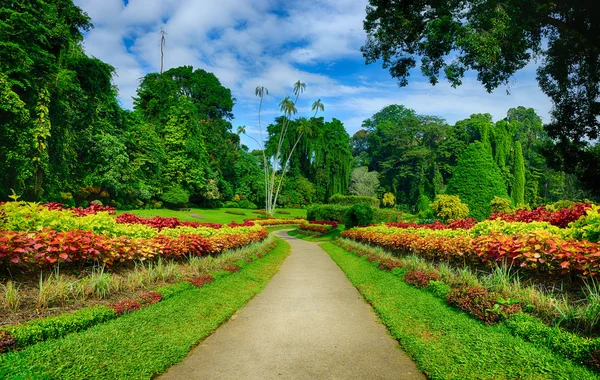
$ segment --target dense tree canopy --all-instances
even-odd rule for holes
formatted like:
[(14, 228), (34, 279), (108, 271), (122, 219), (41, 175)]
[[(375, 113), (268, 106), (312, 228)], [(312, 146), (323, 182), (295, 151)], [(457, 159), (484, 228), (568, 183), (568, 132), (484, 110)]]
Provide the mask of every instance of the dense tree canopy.
[(458, 160), (471, 143), (482, 142), (498, 168), (505, 187), (512, 198), (516, 200), (514, 206), (518, 203), (538, 205), (562, 199), (582, 199), (590, 194), (580, 190), (580, 183), (570, 174), (549, 168), (546, 159), (539, 152), (549, 139), (542, 126), (541, 119), (532, 108), (519, 107), (508, 110), (506, 118), (495, 122), (490, 114), (475, 114), (452, 125), (437, 117), (420, 115), (404, 106), (390, 105), (363, 122), (363, 128), (355, 133), (351, 141), (356, 166), (366, 163), (370, 169), (378, 172), (383, 192), (390, 192), (395, 195), (400, 206), (425, 215), (429, 213), (429, 203), (439, 194), (443, 194), (458, 165)]
[(421, 58), (421, 71), (435, 85), (442, 73), (453, 86), (458, 86), (468, 69), (476, 71), (478, 79), (489, 92), (502, 85), (509, 85), (513, 75), (536, 58), (540, 64), (537, 71), (537, 78), (543, 92), (551, 98), (554, 105), (552, 113), (553, 119), (546, 129), (552, 141), (547, 141), (546, 153), (555, 168), (567, 167), (578, 176), (587, 187), (598, 194), (600, 174), (597, 145), (600, 129), (600, 1), (551, 0), (522, 1), (518, 0), (474, 0), (464, 1), (404, 0), (400, 1), (370, 0), (364, 25), (369, 38), (362, 50), (368, 64), (381, 59), (392, 76), (398, 78), (400, 85), (406, 85), (411, 69), (417, 65), (417, 59)]

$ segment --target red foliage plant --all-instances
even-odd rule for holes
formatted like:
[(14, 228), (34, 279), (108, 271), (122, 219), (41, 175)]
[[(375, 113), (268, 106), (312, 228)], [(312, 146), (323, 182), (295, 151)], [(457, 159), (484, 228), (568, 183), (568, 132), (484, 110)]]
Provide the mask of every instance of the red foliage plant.
[(15, 346), (16, 342), (16, 338), (12, 337), (10, 333), (6, 331), (0, 330), (0, 353), (2, 353), (6, 352)]
[(234, 273), (240, 270), (241, 268), (238, 266), (234, 264), (228, 264), (222, 269), (224, 270), (231, 273)]
[(201, 276), (189, 279), (188, 280), (191, 284), (198, 288), (203, 286), (214, 281), (214, 277), (210, 275), (203, 275)]
[(378, 268), (382, 270), (391, 271), (396, 268), (401, 268), (402, 266), (400, 262), (396, 260), (389, 258), (383, 258), (379, 261)]
[(587, 213), (585, 212), (593, 206), (588, 203), (577, 203), (571, 207), (562, 209), (558, 211), (549, 211), (544, 207), (539, 207), (533, 210), (518, 210), (511, 213), (501, 213), (493, 214), (489, 219), (496, 219), (498, 218), (510, 222), (547, 222), (558, 227), (563, 228), (568, 227), (568, 224), (577, 220)]
[(490, 291), (485, 288), (476, 286), (451, 289), (446, 300), (451, 304), (471, 314), (475, 317), (490, 325), (499, 322), (508, 316), (517, 313), (521, 311), (520, 304), (502, 305), (498, 304), (499, 295)]
[(147, 306), (148, 306), (161, 301), (162, 299), (162, 294), (158, 292), (148, 292), (138, 296), (139, 299), (142, 305)]
[(89, 207), (83, 208), (69, 208), (65, 205), (60, 203), (54, 202), (50, 202), (42, 205), (43, 207), (49, 210), (63, 210), (67, 209), (73, 211), (76, 215), (81, 216), (96, 214), (99, 212), (107, 212), (113, 215), (116, 211), (116, 208), (109, 206), (104, 206), (98, 203), (92, 202)]
[(435, 222), (426, 224), (420, 224), (405, 222), (392, 222), (385, 224), (389, 227), (404, 228), (424, 229), (439, 230), (450, 229), (454, 230), (459, 229), (470, 229), (477, 224), (477, 220), (473, 218), (468, 218), (460, 220), (454, 221), (448, 224), (444, 224), (437, 220)]
[(138, 310), (142, 307), (140, 300), (136, 299), (129, 299), (125, 300), (111, 304), (110, 306), (115, 312), (117, 316), (118, 316)]
[(440, 280), (439, 274), (433, 271), (427, 272), (422, 271), (418, 270), (413, 270), (406, 273), (404, 277), (404, 281), (410, 285), (414, 286), (420, 289), (425, 287), (429, 285), (430, 281), (436, 281)]
[(594, 368), (600, 369), (600, 350), (595, 350), (590, 353), (589, 364)]

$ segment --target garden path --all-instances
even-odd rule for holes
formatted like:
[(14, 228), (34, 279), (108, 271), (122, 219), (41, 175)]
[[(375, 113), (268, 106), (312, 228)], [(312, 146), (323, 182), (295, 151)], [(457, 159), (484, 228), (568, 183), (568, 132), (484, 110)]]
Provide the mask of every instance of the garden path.
[(402, 351), (372, 310), (349, 281), (341, 270), (317, 244), (287, 236), (287, 231), (278, 231), (274, 234), (289, 242), (292, 247), (291, 255), (263, 291), (190, 353), (183, 362), (170, 368), (161, 379), (351, 379), (425, 379), (410, 358)]

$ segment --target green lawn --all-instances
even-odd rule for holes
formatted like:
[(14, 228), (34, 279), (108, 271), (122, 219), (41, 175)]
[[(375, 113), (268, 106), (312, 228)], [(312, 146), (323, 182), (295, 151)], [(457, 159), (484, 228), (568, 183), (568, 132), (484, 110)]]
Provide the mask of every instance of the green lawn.
[[(166, 209), (144, 209), (125, 211), (119, 211), (119, 213), (128, 212), (144, 217), (152, 217), (156, 216), (167, 217), (176, 217), (183, 221), (188, 221), (207, 222), (224, 224), (234, 222), (241, 223), (246, 219), (259, 217), (259, 215), (248, 209), (229, 209), (225, 208), (217, 209), (199, 209), (195, 208), (190, 211), (178, 211)], [(306, 209), (275, 209), (275, 216), (279, 218), (293, 218), (297, 217), (306, 218)], [(242, 212), (246, 215), (235, 215), (226, 213), (226, 211)], [(280, 214), (279, 211), (289, 212), (291, 214)], [(191, 215), (197, 215), (202, 217), (200, 218)]]
[(424, 290), (420, 290), (408, 285), (399, 277), (391, 273), (377, 269), (375, 265), (353, 255), (332, 243), (320, 244), (341, 268), (379, 315), (393, 337), (397, 339), (402, 347), (415, 361), (421, 370), (431, 379), (599, 379), (599, 375), (545, 348), (536, 346), (512, 335), (508, 328), (502, 325), (488, 326), (470, 317), (463, 312), (447, 305), (445, 301)]
[(62, 339), (51, 340), (17, 351), (8, 353), (0, 356), (0, 378), (5, 379), (149, 379), (167, 369), (172, 365), (183, 360), (193, 346), (212, 333), (215, 329), (264, 288), (289, 253), (290, 245), (280, 240), (274, 251), (264, 257), (247, 265), (239, 272), (219, 278), (211, 284), (179, 293), (164, 301), (81, 332), (71, 334)]

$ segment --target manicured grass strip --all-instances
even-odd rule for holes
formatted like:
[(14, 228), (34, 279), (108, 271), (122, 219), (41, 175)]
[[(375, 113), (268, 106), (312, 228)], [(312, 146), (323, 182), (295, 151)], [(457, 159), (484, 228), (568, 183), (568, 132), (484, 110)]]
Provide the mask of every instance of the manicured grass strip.
[(488, 326), (470, 317), (461, 311), (446, 305), (445, 301), (424, 290), (420, 290), (408, 285), (398, 276), (378, 269), (375, 265), (353, 255), (332, 243), (324, 243), (320, 245), (342, 269), (354, 285), (372, 305), (394, 338), (398, 340), (403, 348), (415, 361), (423, 372), (432, 379), (599, 379), (598, 375), (586, 368), (576, 364), (544, 347), (538, 347), (512, 334), (508, 328), (502, 325)]
[(174, 294), (164, 301), (76, 334), (71, 334), (62, 339), (43, 342), (20, 351), (7, 353), (0, 358), (0, 378), (15, 379), (29, 378), (36, 379), (56, 378), (67, 379), (83, 378), (90, 379), (146, 379), (163, 372), (172, 365), (183, 360), (193, 346), (206, 337), (254, 296), (261, 291), (277, 271), (279, 266), (289, 254), (290, 245), (283, 241), (279, 241), (277, 247), (263, 258), (247, 264), (244, 269), (234, 275), (221, 277), (207, 285)]

